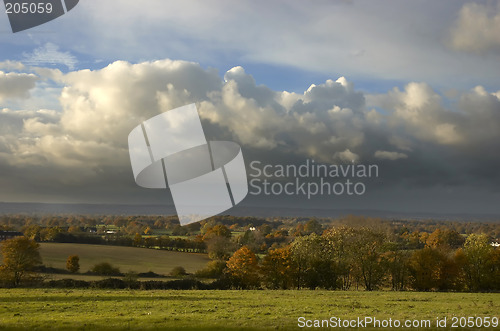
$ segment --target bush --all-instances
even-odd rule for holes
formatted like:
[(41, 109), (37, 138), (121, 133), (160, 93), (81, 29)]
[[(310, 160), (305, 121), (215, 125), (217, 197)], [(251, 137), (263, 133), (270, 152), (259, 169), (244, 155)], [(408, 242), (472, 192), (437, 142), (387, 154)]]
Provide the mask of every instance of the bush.
[(65, 269), (58, 268), (42, 265), (38, 266), (36, 266), (33, 270), (33, 271), (38, 273), (55, 274), (67, 274), (71, 273), (67, 270)]
[(167, 289), (166, 284), (168, 282), (160, 281), (143, 281), (141, 282), (140, 283), (140, 289), (143, 290), (164, 289)]
[(59, 280), (52, 280), (44, 284), (48, 287), (51, 288), (86, 288), (90, 287), (90, 283), (86, 281), (81, 280), (69, 279), (63, 279)]
[(197, 289), (202, 290), (209, 289), (209, 286), (199, 281), (192, 279), (183, 279), (181, 280), (175, 280), (166, 282), (164, 281), (146, 281), (140, 282), (140, 290), (166, 289), (177, 290), (186, 290)]
[(163, 276), (152, 271), (148, 271), (150, 272), (142, 273), (138, 273), (138, 277), (145, 278), (156, 278), (161, 277)]
[(202, 278), (220, 278), (223, 274), (223, 272), (226, 267), (226, 262), (224, 261), (219, 260), (215, 260), (213, 261), (209, 261), (205, 267), (195, 272), (195, 277)]
[(178, 267), (175, 267), (170, 271), (170, 275), (174, 277), (181, 277), (187, 275), (187, 273), (185, 269), (181, 266), (176, 266)]
[(110, 263), (106, 262), (105, 262), (94, 265), (90, 271), (91, 273), (99, 275), (108, 276), (118, 276), (122, 275), (120, 272), (119, 268), (115, 267), (113, 267)]
[(127, 286), (129, 288), (134, 289), (139, 288), (139, 284), (138, 277), (139, 276), (136, 272), (130, 271), (124, 275), (123, 280)]
[(202, 290), (209, 289), (207, 285), (199, 281), (192, 279), (184, 279), (180, 280), (175, 280), (166, 282), (166, 289), (179, 290), (193, 290), (195, 289)]
[(125, 282), (123, 280), (115, 278), (108, 278), (101, 280), (92, 282), (92, 287), (102, 289), (125, 289), (127, 286)]

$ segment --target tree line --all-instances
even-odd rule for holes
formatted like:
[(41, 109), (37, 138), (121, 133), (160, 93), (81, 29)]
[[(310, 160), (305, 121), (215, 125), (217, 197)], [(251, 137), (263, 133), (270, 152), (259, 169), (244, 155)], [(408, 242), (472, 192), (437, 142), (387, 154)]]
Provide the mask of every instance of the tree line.
[[(106, 217), (100, 221), (121, 225), (114, 234), (98, 233), (89, 235), (85, 230), (89, 222), (99, 224), (97, 217), (73, 218), (69, 221), (62, 216), (37, 219), (16, 217), (3, 218), (3, 229), (21, 229), (28, 240), (90, 243), (118, 245), (197, 252), (207, 252), (212, 261), (208, 265), (191, 276), (216, 279), (221, 287), (286, 289), (317, 288), (347, 290), (352, 288), (370, 290), (389, 288), (394, 290), (443, 291), (498, 291), (500, 287), (500, 250), (491, 245), (491, 241), (498, 241), (497, 233), (500, 226), (495, 223), (469, 223), (451, 222), (384, 220), (350, 216), (345, 218), (332, 220), (311, 218), (291, 219), (280, 218), (264, 219), (227, 216), (218, 216), (187, 227), (181, 227), (170, 217), (150, 217), (145, 220), (143, 232), (128, 233), (121, 228), (128, 229), (131, 224), (137, 226), (140, 217)], [(169, 228), (172, 235), (183, 236), (178, 238), (154, 234), (156, 226)], [(85, 222), (79, 226), (61, 227), (61, 222)], [(5, 262), (0, 269), (0, 276), (9, 272)]]
[(363, 289), (370, 291), (385, 288), (394, 290), (441, 291), (500, 291), (500, 249), (492, 247), (489, 236), (482, 234), (471, 234), (464, 238), (454, 231), (437, 229), (431, 234), (418, 234), (402, 233), (397, 241), (390, 241), (384, 233), (368, 228), (343, 227), (327, 229), (320, 235), (314, 233), (296, 238), (288, 245), (272, 249), (260, 260), (254, 252), (246, 246), (241, 247), (226, 261), (220, 277), (241, 288), (299, 289), (304, 288), (313, 289), (320, 288), (336, 290)]

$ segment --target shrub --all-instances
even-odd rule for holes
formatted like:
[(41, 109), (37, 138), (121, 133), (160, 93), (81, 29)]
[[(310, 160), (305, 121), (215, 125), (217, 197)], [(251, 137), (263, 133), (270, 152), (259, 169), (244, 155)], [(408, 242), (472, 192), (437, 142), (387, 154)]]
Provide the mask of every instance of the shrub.
[(144, 277), (151, 278), (156, 278), (161, 277), (163, 276), (152, 271), (148, 271), (150, 272), (143, 273), (139, 273), (138, 276), (139, 277), (146, 278)]
[(214, 261), (209, 261), (204, 268), (199, 270), (195, 272), (195, 277), (202, 278), (220, 278), (223, 274), (223, 272), (226, 267), (226, 262), (221, 260), (212, 260)]
[(140, 282), (140, 289), (143, 290), (162, 289), (166, 289), (166, 282), (162, 281), (144, 281)]
[(138, 275), (139, 277), (138, 273), (131, 271), (130, 271), (124, 275), (123, 280), (125, 284), (126, 284), (128, 288), (139, 288)]
[(44, 284), (48, 287), (51, 288), (88, 288), (90, 285), (90, 283), (86, 281), (81, 280), (69, 279), (63, 279), (59, 280), (52, 280)]
[(115, 267), (113, 267), (110, 263), (106, 262), (105, 262), (94, 265), (90, 271), (91, 273), (99, 275), (108, 276), (120, 276), (121, 274), (119, 268)]
[(208, 286), (201, 282), (193, 279), (184, 279), (180, 280), (175, 280), (166, 282), (165, 287), (166, 285), (166, 289), (179, 290), (191, 290), (196, 289), (203, 290), (208, 288)]
[(176, 266), (178, 267), (175, 267), (170, 271), (170, 275), (174, 277), (181, 277), (187, 275), (187, 273), (185, 269), (181, 266)]
[(197, 289), (202, 290), (209, 289), (209, 286), (199, 281), (193, 279), (187, 278), (187, 279), (168, 281), (169, 282), (161, 281), (146, 281), (140, 282), (140, 289), (143, 290), (163, 289), (180, 290), (186, 290)]
[(109, 278), (101, 280), (92, 282), (92, 286), (95, 288), (104, 289), (124, 289), (127, 287), (125, 282), (123, 280), (115, 278)]

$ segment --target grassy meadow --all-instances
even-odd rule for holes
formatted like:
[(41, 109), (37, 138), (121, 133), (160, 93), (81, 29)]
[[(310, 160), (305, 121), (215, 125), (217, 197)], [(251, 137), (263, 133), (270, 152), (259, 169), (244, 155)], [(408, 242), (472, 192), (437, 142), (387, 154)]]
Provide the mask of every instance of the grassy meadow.
[(117, 267), (123, 272), (133, 271), (138, 272), (145, 272), (152, 271), (158, 274), (162, 274), (167, 275), (175, 266), (181, 266), (185, 268), (187, 272), (192, 273), (204, 267), (209, 260), (206, 254), (178, 252), (132, 247), (80, 244), (52, 243), (40, 243), (40, 253), (44, 264), (50, 267), (66, 269), (66, 261), (69, 255), (78, 255), (80, 259), (80, 272), (86, 272), (94, 265), (101, 262), (108, 262)]
[(500, 294), (482, 293), (422, 293), (414, 292), (312, 291), (167, 291), (97, 290), (93, 289), (75, 290), (43, 289), (1, 289), (0, 294), (0, 329), (59, 330), (71, 329), (86, 330), (158, 330), (201, 329), (205, 330), (236, 329), (244, 330), (261, 329), (299, 329), (297, 325), (298, 318), (302, 316), (308, 319), (328, 319), (333, 316), (346, 319), (369, 316), (380, 319), (419, 320), (431, 320), (434, 326), (436, 317), (444, 318), (476, 316), (500, 316)]

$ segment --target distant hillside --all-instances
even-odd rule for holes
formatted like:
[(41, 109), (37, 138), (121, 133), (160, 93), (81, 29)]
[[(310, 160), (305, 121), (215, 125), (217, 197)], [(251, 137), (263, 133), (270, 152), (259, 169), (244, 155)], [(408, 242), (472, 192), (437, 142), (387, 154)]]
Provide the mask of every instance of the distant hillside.
[[(235, 216), (274, 217), (307, 217), (336, 218), (348, 215), (353, 215), (391, 219), (421, 220), (424, 219), (445, 220), (468, 221), (479, 221), (500, 222), (500, 215), (484, 214), (465, 214), (443, 213), (421, 212), (404, 212), (385, 210), (363, 209), (316, 209), (279, 206), (274, 207), (266, 206), (238, 206), (225, 213)], [(115, 215), (175, 215), (176, 213), (174, 206), (168, 205), (127, 205), (105, 204), (55, 204), (33, 203), (8, 203), (0, 202), (0, 215), (15, 214), (39, 215), (44, 214)]]

